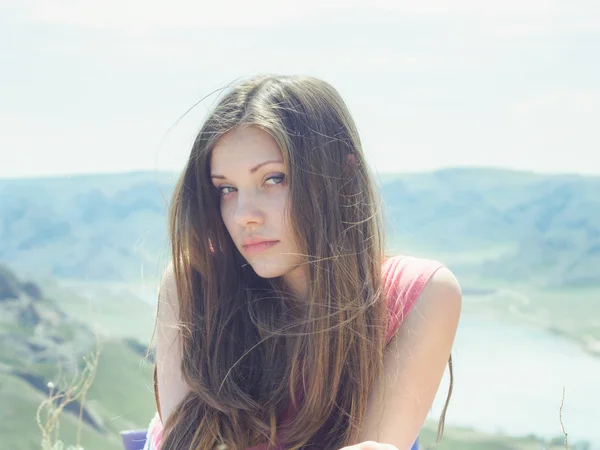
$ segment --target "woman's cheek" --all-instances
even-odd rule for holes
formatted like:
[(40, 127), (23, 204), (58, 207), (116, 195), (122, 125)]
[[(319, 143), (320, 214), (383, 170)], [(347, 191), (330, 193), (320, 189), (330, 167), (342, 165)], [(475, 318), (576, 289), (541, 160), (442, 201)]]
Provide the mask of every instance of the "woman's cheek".
[(233, 210), (231, 204), (231, 202), (229, 202), (224, 199), (223, 199), (220, 206), (222, 219), (227, 229), (228, 228), (229, 229), (232, 223), (233, 215)]

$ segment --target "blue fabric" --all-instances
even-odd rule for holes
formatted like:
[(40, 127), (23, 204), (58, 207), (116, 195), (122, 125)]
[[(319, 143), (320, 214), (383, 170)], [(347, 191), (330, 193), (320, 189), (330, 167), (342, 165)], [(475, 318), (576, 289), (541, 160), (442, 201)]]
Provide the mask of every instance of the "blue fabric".
[(146, 438), (147, 430), (129, 430), (121, 432), (121, 436), (124, 448), (124, 450), (143, 450), (145, 444)]

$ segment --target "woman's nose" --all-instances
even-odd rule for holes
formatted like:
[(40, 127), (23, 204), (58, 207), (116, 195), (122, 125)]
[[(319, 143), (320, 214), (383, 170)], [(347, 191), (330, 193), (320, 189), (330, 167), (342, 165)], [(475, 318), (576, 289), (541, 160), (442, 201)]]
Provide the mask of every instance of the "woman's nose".
[(238, 194), (238, 199), (234, 216), (234, 219), (237, 224), (241, 226), (246, 226), (254, 224), (262, 224), (264, 221), (264, 213), (258, 204), (255, 197), (251, 195), (242, 195)]

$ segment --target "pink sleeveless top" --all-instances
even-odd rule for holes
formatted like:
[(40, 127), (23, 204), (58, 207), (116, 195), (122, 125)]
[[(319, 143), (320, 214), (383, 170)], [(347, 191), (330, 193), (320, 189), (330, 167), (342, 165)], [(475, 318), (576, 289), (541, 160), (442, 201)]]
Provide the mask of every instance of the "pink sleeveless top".
[[(382, 266), (383, 285), (389, 316), (389, 320), (386, 335), (386, 345), (391, 340), (423, 291), (424, 287), (437, 270), (444, 266), (437, 261), (407, 256), (395, 256), (386, 260)], [(160, 450), (163, 428), (158, 411), (150, 423), (147, 434), (147, 438), (144, 450)], [(262, 444), (247, 450), (266, 450), (268, 445)], [(286, 411), (283, 418), (284, 422), (292, 419), (290, 411)], [(276, 450), (284, 450), (281, 446)]]

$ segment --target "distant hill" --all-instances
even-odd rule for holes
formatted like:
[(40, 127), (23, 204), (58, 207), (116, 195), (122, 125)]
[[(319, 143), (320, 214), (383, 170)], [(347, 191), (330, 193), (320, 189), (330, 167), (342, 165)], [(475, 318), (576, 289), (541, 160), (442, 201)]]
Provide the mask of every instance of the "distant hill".
[(58, 278), (89, 280), (126, 280), (139, 279), (143, 270), (149, 271), (152, 277), (159, 272), (157, 262), (167, 249), (165, 218), (168, 203), (175, 181), (175, 174), (130, 173), (115, 175), (97, 175), (55, 178), (0, 180), (0, 261), (9, 264), (21, 273), (42, 276), (46, 275)]
[(444, 252), (465, 252), (481, 250), (487, 247), (505, 248), (507, 252), (494, 259), (485, 258), (473, 266), (481, 276), (531, 282), (546, 286), (595, 285), (600, 284), (600, 177), (587, 177), (572, 175), (558, 175), (552, 176), (502, 170), (452, 169), (427, 174), (390, 177), (383, 183), (382, 191), (393, 228), (394, 240), (421, 248), (429, 248)]
[[(600, 178), (571, 175), (547, 175), (491, 169), (448, 169), (424, 174), (386, 174), (380, 178), (389, 230), (388, 236), (391, 247), (396, 250), (425, 251), (434, 255), (454, 255), (451, 259), (470, 261), (456, 264), (456, 270), (486, 278), (527, 281), (543, 286), (567, 286), (600, 285)], [(0, 261), (9, 263), (23, 273), (42, 274), (64, 279), (97, 280), (136, 280), (143, 273), (156, 278), (168, 258), (166, 211), (177, 173), (141, 173), (13, 180), (0, 180)]]

